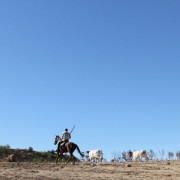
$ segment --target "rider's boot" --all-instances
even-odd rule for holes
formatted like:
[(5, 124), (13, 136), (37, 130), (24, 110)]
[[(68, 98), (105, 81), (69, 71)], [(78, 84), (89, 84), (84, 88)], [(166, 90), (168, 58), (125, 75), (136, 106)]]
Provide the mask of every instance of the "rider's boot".
[(60, 148), (61, 151), (63, 151), (63, 149), (64, 145), (61, 145)]

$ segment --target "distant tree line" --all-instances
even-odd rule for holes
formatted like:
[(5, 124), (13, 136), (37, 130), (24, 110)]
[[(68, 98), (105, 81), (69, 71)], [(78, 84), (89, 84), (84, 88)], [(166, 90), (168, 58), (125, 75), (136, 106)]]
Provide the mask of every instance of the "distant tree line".
[[(57, 156), (54, 150), (46, 151), (42, 152), (36, 151), (34, 151), (32, 147), (30, 147), (26, 149), (13, 149), (8, 145), (3, 145), (5, 146), (0, 146), (0, 161), (3, 161), (5, 155), (15, 154), (18, 160), (22, 162), (24, 161), (24, 162), (28, 161), (29, 162), (55, 162)], [(157, 152), (154, 152), (151, 148), (147, 153), (149, 160), (180, 160), (180, 150), (175, 153), (171, 151), (167, 151), (167, 154), (163, 149)], [(127, 161), (131, 161), (131, 158), (129, 158), (128, 153), (130, 151), (124, 151), (122, 152), (113, 152), (111, 161), (114, 162), (120, 162)], [(64, 154), (60, 160), (60, 162), (65, 162), (68, 158), (68, 154)], [(105, 158), (104, 161), (106, 161)]]
[[(26, 148), (28, 149), (13, 149), (8, 145), (3, 145), (5, 146), (0, 146), (0, 161), (4, 161), (8, 154), (9, 155), (14, 154), (19, 162), (55, 162), (57, 156), (54, 150), (41, 152), (37, 151), (34, 151), (32, 147)], [(60, 162), (63, 162), (67, 160), (68, 159), (68, 155), (63, 155), (61, 159), (60, 158)]]

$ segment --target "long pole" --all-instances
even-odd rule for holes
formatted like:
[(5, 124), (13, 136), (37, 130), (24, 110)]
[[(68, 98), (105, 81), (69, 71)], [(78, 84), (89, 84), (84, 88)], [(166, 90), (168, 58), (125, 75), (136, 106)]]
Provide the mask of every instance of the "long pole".
[(71, 134), (75, 127), (75, 124), (70, 132), (70, 134)]

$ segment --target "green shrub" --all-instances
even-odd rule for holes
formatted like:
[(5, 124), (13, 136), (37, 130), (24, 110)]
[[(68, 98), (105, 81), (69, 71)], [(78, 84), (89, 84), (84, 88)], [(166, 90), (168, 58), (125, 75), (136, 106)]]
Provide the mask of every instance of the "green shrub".
[(28, 150), (28, 152), (33, 152), (33, 148), (31, 147), (29, 147)]
[(4, 145), (6, 146), (0, 146), (0, 152), (1, 156), (3, 154), (8, 154), (10, 151), (10, 146), (8, 145)]

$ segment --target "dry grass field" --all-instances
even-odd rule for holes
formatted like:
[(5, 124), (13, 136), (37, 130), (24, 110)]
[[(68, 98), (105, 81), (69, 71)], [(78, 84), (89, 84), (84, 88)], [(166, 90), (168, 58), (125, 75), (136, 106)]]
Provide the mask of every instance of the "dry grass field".
[(87, 162), (79, 162), (74, 165), (68, 164), (69, 165), (50, 163), (14, 162), (15, 163), (9, 162), (0, 162), (0, 180), (18, 180), (22, 179), (26, 180), (33, 180), (37, 179), (44, 180), (75, 180), (87, 180), (94, 179), (113, 180), (113, 179), (126, 180), (180, 180), (180, 161), (162, 161), (158, 162), (152, 161), (146, 162), (123, 162), (119, 163), (111, 162), (93, 163)]

